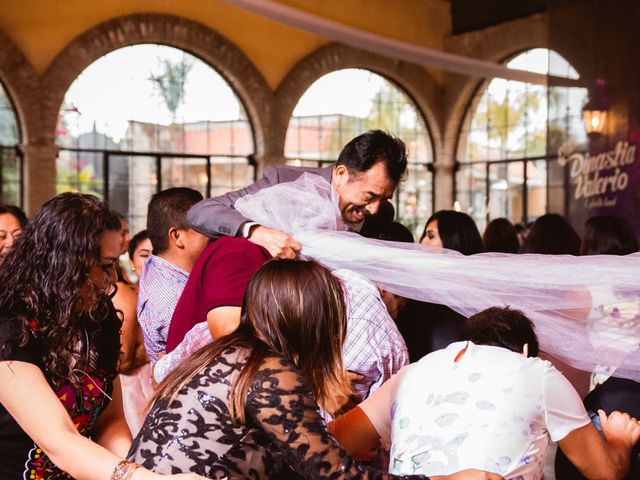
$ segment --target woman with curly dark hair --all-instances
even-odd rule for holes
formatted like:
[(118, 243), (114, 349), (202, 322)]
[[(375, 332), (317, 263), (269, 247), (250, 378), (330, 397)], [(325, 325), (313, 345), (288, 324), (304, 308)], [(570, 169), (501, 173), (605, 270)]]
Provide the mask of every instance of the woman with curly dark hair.
[(131, 436), (123, 418), (120, 388), (116, 374), (119, 351), (119, 320), (110, 298), (115, 278), (114, 265), (119, 255), (119, 219), (94, 196), (66, 193), (49, 200), (16, 241), (0, 267), (0, 426), (0, 478), (57, 479), (125, 479), (164, 478), (123, 459), (131, 442)]

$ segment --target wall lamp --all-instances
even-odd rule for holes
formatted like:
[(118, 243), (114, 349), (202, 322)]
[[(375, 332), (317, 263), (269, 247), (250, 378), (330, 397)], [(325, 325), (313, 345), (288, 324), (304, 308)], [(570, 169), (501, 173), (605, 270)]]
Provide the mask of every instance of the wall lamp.
[(582, 112), (586, 131), (590, 135), (598, 135), (603, 133), (607, 115), (609, 101), (605, 79), (601, 77), (597, 77), (595, 84), (595, 88), (592, 92), (591, 98), (583, 108)]
[(584, 123), (587, 134), (602, 134), (607, 116), (607, 110), (599, 108), (592, 104), (592, 102), (588, 102), (585, 106), (582, 111)]

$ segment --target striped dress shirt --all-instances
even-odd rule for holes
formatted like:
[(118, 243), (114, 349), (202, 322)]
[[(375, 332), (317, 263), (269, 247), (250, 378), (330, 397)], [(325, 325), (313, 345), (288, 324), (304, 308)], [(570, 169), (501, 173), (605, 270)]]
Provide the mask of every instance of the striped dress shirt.
[(152, 255), (146, 262), (140, 277), (137, 307), (137, 317), (143, 333), (145, 347), (153, 369), (159, 354), (165, 352), (167, 333), (176, 305), (188, 280), (189, 273), (158, 256)]
[[(362, 399), (366, 398), (384, 382), (409, 362), (408, 352), (404, 340), (387, 310), (375, 285), (360, 275), (349, 270), (341, 269), (332, 273), (342, 281), (347, 308), (347, 331), (344, 349), (344, 363), (347, 369), (358, 377), (353, 383), (354, 389)], [(157, 364), (154, 373), (155, 379), (159, 382), (188, 356), (195, 351), (212, 341), (207, 322), (202, 322), (193, 327), (187, 334), (181, 344), (172, 352), (163, 357)]]

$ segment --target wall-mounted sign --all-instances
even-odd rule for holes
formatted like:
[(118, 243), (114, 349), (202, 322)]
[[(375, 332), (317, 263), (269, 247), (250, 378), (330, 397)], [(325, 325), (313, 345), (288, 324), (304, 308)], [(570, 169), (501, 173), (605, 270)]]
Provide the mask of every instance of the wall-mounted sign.
[(636, 145), (626, 140), (619, 140), (613, 149), (595, 154), (578, 151), (575, 144), (570, 141), (565, 142), (558, 150), (558, 164), (562, 167), (569, 165), (569, 174), (574, 191), (573, 200), (585, 200), (587, 209), (617, 206), (620, 197), (620, 193), (625, 191), (630, 185), (630, 168), (636, 161)]

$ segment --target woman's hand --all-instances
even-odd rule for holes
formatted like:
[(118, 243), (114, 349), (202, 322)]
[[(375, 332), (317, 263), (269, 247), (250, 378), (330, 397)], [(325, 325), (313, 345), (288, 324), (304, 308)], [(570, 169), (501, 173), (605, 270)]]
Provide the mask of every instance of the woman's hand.
[(450, 475), (440, 476), (431, 476), (430, 479), (433, 480), (505, 480), (501, 475), (495, 473), (472, 469), (467, 469)]

